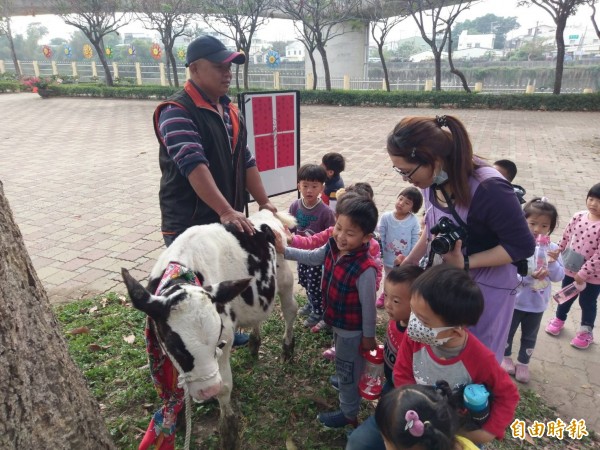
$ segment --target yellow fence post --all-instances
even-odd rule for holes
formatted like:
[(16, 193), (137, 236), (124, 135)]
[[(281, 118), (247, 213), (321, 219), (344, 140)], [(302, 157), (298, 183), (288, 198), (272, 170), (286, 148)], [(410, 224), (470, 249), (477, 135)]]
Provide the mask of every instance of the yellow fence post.
[(350, 78), (348, 75), (344, 75), (343, 80), (343, 89), (346, 90), (350, 90)]
[(584, 94), (588, 94), (593, 93), (593, 89), (591, 88), (584, 88), (583, 91)]
[(0, 74), (4, 74), (5, 72), (5, 65), (4, 60), (0, 60)]
[(115, 79), (119, 78), (119, 73), (118, 66), (117, 62), (113, 62), (112, 64), (113, 70), (113, 78)]
[(483, 83), (481, 82), (476, 82), (475, 84), (474, 91), (477, 92), (481, 92), (483, 88)]
[(21, 66), (21, 61), (19, 60), (17, 60), (17, 64), (19, 68), (21, 74), (24, 75), (25, 75), (23, 71), (22, 64)]
[(34, 71), (34, 75), (39, 78), (40, 74), (38, 62), (37, 60), (33, 60), (32, 63)]
[(53, 60), (51, 63), (52, 67), (52, 71), (53, 75), (58, 75), (58, 71), (56, 61)]
[(280, 90), (280, 73), (279, 71), (275, 71), (273, 74), (274, 78), (273, 79), (274, 85), (274, 89), (278, 90), (279, 88)]
[(160, 80), (161, 86), (165, 86), (167, 85), (165, 69), (165, 64), (161, 62), (159, 65), (160, 73)]
[(77, 64), (74, 60), (71, 64), (72, 66), (72, 75), (73, 77), (77, 77), (78, 75), (77, 68)]
[(311, 90), (313, 87), (314, 77), (313, 73), (308, 73), (306, 76), (306, 88), (307, 90)]
[(139, 62), (135, 62), (136, 80), (138, 85), (142, 85), (142, 78), (141, 69), (141, 65)]
[(92, 61), (91, 65), (92, 73), (92, 77), (98, 78), (96, 62), (94, 61)]
[(190, 77), (190, 72), (189, 67), (186, 67), (185, 72), (185, 76), (187, 81)]
[(434, 80), (428, 79), (426, 80), (425, 81), (425, 85), (424, 90), (427, 91), (432, 91), (433, 89), (433, 81)]

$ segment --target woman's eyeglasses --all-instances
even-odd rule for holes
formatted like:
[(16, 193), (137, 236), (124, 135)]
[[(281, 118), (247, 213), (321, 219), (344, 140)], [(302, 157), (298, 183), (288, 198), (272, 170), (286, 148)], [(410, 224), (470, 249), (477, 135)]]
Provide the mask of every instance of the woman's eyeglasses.
[(414, 169), (409, 172), (405, 172), (402, 170), (394, 166), (392, 167), (395, 172), (401, 176), (409, 181), (413, 181), (412, 180), (411, 178), (422, 165), (420, 162)]

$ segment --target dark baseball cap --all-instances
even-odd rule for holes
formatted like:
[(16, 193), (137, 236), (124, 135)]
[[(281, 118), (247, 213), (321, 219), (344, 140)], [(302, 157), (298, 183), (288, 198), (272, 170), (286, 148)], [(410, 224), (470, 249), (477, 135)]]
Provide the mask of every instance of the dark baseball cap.
[(240, 64), (244, 63), (246, 58), (244, 53), (232, 51), (228, 50), (223, 43), (214, 37), (207, 35), (203, 35), (193, 40), (188, 46), (186, 54), (186, 68), (193, 62), (199, 59), (206, 59), (212, 62), (219, 63), (227, 63), (231, 62), (236, 64)]

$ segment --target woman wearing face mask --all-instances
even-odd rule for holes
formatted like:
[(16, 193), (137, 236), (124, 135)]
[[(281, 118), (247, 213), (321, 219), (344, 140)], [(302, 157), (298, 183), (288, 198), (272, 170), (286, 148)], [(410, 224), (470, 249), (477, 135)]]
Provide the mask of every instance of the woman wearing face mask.
[(469, 137), (462, 123), (453, 116), (443, 116), (435, 118), (406, 117), (397, 124), (387, 140), (387, 149), (395, 171), (407, 181), (423, 190), (426, 227), (420, 239), (402, 264), (418, 264), (423, 260), (431, 264), (436, 253), (442, 260), (456, 267), (467, 270), (479, 286), (484, 296), (484, 310), (480, 320), (471, 330), (478, 339), (496, 354), (497, 362), (502, 360), (515, 302), (515, 288), (519, 284), (516, 266), (510, 263), (525, 259), (534, 253), (535, 244), (512, 186), (496, 170), (474, 155)]
[(513, 421), (515, 409), (519, 399), (518, 391), (508, 375), (500, 366), (493, 353), (465, 328), (476, 324), (484, 307), (482, 294), (478, 286), (465, 271), (446, 264), (442, 264), (429, 269), (414, 282), (411, 289), (411, 315), (407, 329), (407, 335), (399, 349), (393, 373), (395, 387), (411, 384), (435, 385), (438, 380), (446, 380), (453, 390), (469, 384), (484, 384), (491, 395), (489, 417), (478, 430), (470, 431), (463, 430), (458, 433), (479, 444), (503, 438), (506, 428)]

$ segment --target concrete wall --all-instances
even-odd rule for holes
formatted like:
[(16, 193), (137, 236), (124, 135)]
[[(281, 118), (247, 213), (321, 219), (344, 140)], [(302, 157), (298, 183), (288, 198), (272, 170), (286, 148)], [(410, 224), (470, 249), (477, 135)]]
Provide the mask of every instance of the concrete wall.
[[(355, 21), (350, 24), (343, 24), (339, 25), (344, 33), (334, 38), (328, 42), (326, 46), (327, 58), (329, 63), (330, 73), (332, 78), (340, 78), (347, 74), (350, 78), (364, 78), (366, 71), (366, 60), (368, 53), (368, 24)], [(319, 86), (324, 83), (324, 73), (322, 59), (317, 50), (314, 54), (316, 62)], [(305, 73), (312, 73), (312, 68), (309, 56), (305, 57)]]

